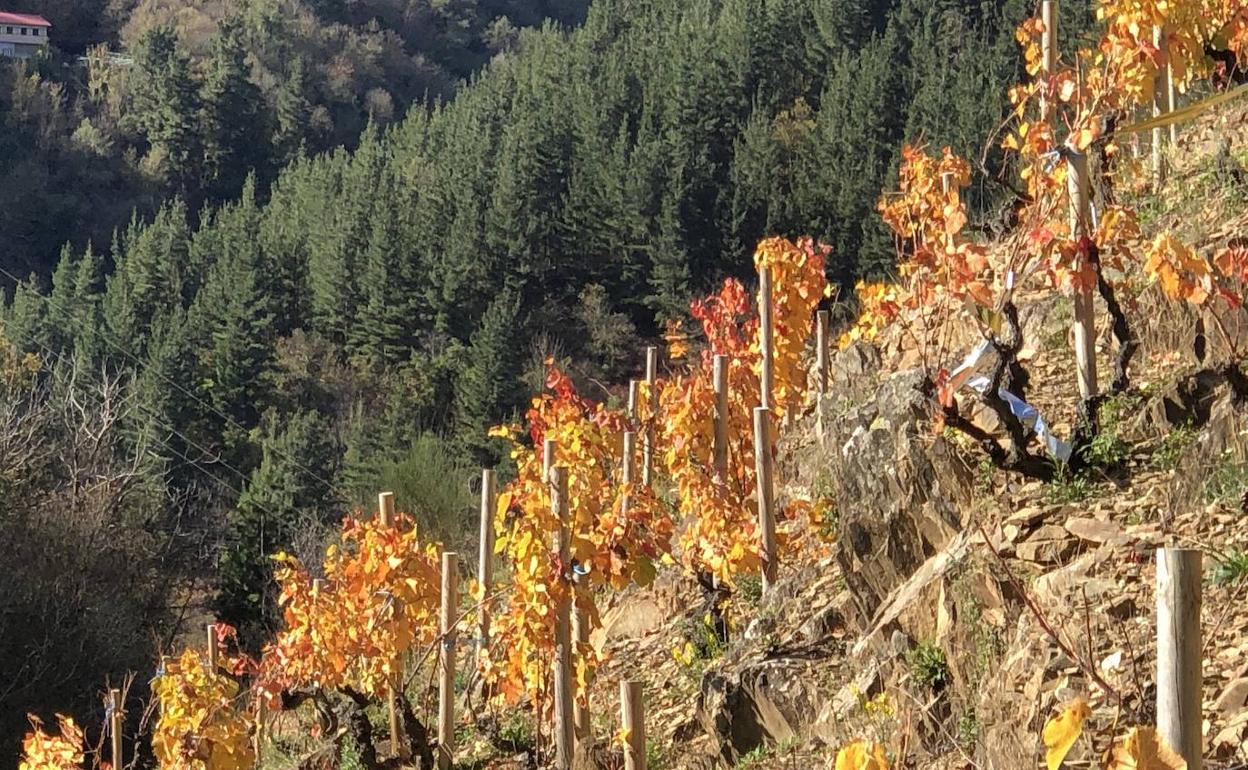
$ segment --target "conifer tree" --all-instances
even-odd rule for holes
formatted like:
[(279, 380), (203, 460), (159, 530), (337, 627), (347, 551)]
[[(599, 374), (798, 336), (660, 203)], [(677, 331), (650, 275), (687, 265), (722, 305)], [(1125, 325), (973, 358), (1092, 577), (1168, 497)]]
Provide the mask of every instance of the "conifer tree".
[(131, 109), (127, 116), (128, 123), (139, 131), (150, 146), (148, 162), (179, 191), (184, 194), (197, 192), (203, 159), (203, 137), (200, 125), (200, 88), (191, 71), (189, 60), (178, 48), (176, 33), (169, 27), (157, 27), (145, 34), (136, 45), (131, 80)]
[(247, 63), (240, 20), (230, 17), (221, 23), (213, 44), (213, 56), (204, 87), (203, 107), (204, 143), (204, 169), (212, 197), (224, 197), (235, 193), (241, 185), (245, 176), (259, 167), (267, 144), (267, 121), (263, 112), (260, 91), (250, 80), (250, 68)]
[(268, 419), (260, 443), (263, 459), (251, 475), (241, 497), (228, 515), (229, 545), (220, 565), (220, 579), (215, 604), (220, 618), (239, 627), (245, 639), (253, 644), (266, 636), (274, 624), (276, 599), (270, 556), (291, 548), (297, 533), (321, 531), (339, 515), (340, 502), (324, 482), (333, 475), (336, 449), (328, 440), (329, 433), (323, 417), (314, 412), (304, 411)]
[(456, 431), (459, 442), (482, 467), (491, 467), (498, 460), (496, 444), (487, 438), (487, 431), (516, 405), (518, 394), (516, 377), (519, 307), (518, 296), (513, 290), (505, 290), (496, 297), (482, 318), (478, 330), (474, 333), (462, 367), (455, 382), (455, 415)]

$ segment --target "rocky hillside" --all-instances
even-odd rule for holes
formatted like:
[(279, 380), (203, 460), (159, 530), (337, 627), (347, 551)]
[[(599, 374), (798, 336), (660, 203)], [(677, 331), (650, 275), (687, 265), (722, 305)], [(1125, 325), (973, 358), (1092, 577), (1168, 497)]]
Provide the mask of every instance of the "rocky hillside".
[[(1155, 696), (1154, 550), (1161, 545), (1195, 547), (1204, 551), (1207, 578), (1203, 596), (1205, 753), (1208, 768), (1243, 768), (1248, 760), (1248, 425), (1234, 373), (1205, 366), (1228, 353), (1205, 341), (1201, 314), (1164, 300), (1143, 278), (1130, 315), (1141, 343), (1131, 390), (1104, 403), (1092, 468), (1044, 484), (996, 470), (970, 441), (931, 423), (911, 351), (902, 338), (855, 345), (834, 356), (831, 386), (788, 439), (782, 471), (787, 496), (833, 496), (840, 518), (827, 532), (798, 532), (801, 556), (785, 564), (775, 592), (760, 601), (757, 584), (743, 583), (729, 603), (730, 643), (718, 644), (698, 586), (672, 571), (650, 589), (622, 594), (605, 616), (600, 643), (611, 659), (598, 676), (594, 703), (603, 767), (620, 766), (606, 740), (614, 733), (619, 679), (640, 677), (647, 685), (652, 768), (797, 768), (829, 766), (837, 747), (856, 737), (875, 738), (906, 757), (906, 768), (1021, 768), (1042, 766), (1041, 727), (1059, 706), (1081, 695), (1094, 711), (1066, 766), (1091, 766), (1125, 724), (1152, 722)], [(1162, 194), (1130, 192), (1145, 216), (1145, 236), (1170, 228), (1202, 247), (1224, 246), (1245, 232), (1244, 109), (1239, 107), (1183, 129), (1170, 180)], [(1060, 298), (1022, 302), (1030, 398), (1060, 436), (1069, 436), (1075, 421), (1075, 377), (1069, 345), (1070, 301)], [(1108, 371), (1108, 339), (1097, 350)]]

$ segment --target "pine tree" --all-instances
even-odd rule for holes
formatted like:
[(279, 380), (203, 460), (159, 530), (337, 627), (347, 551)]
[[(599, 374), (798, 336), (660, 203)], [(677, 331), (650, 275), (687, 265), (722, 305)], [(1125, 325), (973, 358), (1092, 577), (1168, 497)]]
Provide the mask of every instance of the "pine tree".
[(487, 438), (487, 430), (516, 405), (518, 394), (516, 377), (519, 306), (517, 293), (506, 289), (492, 302), (481, 320), (479, 329), (473, 334), (465, 362), (455, 381), (455, 422), (458, 441), (482, 467), (491, 467), (499, 460), (497, 444)]
[(289, 163), (303, 151), (311, 129), (312, 104), (310, 98), (311, 86), (306, 63), (302, 56), (295, 56), (290, 62), (288, 74), (278, 87), (275, 111), (275, 128), (272, 138), (274, 150), (274, 165), (279, 168)]
[(200, 88), (191, 71), (189, 59), (178, 50), (176, 33), (169, 27), (157, 27), (145, 34), (136, 45), (131, 80), (131, 108), (126, 121), (139, 131), (150, 145), (148, 161), (184, 195), (197, 192), (203, 158), (203, 138), (200, 126)]
[(224, 197), (238, 190), (247, 174), (260, 166), (267, 140), (266, 117), (263, 112), (260, 90), (251, 82), (243, 43), (241, 22), (235, 18), (228, 18), (220, 25), (213, 47), (212, 63), (204, 87), (203, 109), (204, 123), (204, 170), (209, 183), (209, 192), (214, 197)]
[(314, 412), (303, 411), (268, 420), (261, 442), (262, 459), (227, 519), (231, 543), (221, 562), (220, 579), (215, 603), (219, 617), (239, 627), (246, 641), (253, 644), (268, 635), (276, 621), (276, 594), (270, 556), (292, 546), (296, 533), (321, 530), (339, 515), (340, 502), (324, 480), (333, 476), (336, 448), (327, 440), (330, 433), (323, 417)]

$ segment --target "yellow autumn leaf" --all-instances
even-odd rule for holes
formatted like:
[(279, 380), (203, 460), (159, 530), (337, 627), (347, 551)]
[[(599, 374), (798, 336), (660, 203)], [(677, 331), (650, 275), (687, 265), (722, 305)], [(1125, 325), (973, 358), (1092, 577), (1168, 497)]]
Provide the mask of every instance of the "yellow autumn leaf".
[(1106, 770), (1187, 770), (1187, 762), (1170, 748), (1152, 727), (1134, 727), (1115, 749), (1111, 762)]
[(889, 765), (882, 745), (859, 739), (841, 748), (838, 752), (835, 762), (835, 770), (889, 770)]
[(1084, 699), (1076, 698), (1045, 724), (1042, 734), (1043, 742), (1046, 748), (1046, 762), (1049, 770), (1058, 770), (1073, 745), (1081, 734), (1083, 723), (1090, 714), (1090, 708)]

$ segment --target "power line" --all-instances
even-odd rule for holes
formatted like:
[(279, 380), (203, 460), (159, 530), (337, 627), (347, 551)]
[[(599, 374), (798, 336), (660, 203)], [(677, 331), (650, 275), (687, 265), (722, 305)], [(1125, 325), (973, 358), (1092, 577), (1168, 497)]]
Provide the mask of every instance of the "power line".
[[(220, 457), (219, 453), (215, 453), (202, 446), (172, 426), (164, 423), (158, 415), (139, 401), (135, 401), (134, 405), (161, 428), (167, 431), (201, 452), (206, 456), (213, 456), (216, 462), (239, 477), (245, 486), (248, 482), (248, 477), (235, 467)], [(238, 497), (242, 497), (242, 490), (226, 482), (211, 472), (205, 467), (157, 436), (149, 436), (150, 440), (177, 456), (196, 469), (234, 493)], [(55, 352), (46, 345), (36, 342), (36, 344), (52, 362), (62, 361), (64, 356)], [(132, 392), (125, 400), (129, 401), (133, 396)]]
[[(140, 367), (144, 373), (154, 372), (157, 377), (223, 419), (232, 426), (246, 433), (250, 430), (210, 403), (188, 390), (172, 379), (148, 365), (130, 351), (113, 340), (101, 328), (96, 330), (100, 337), (109, 345), (120, 352)], [(292, 456), (274, 446), (270, 450), (287, 460), (296, 468), (304, 473), (310, 478), (321, 483), (328, 490), (333, 492), (333, 484), (299, 462)], [(53, 302), (51, 296), (40, 293), (39, 297), (49, 305), (57, 308), (62, 312), (66, 312), (65, 308)], [(0, 272), (17, 284), (21, 283), (20, 279), (0, 265)]]

